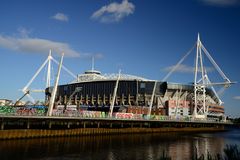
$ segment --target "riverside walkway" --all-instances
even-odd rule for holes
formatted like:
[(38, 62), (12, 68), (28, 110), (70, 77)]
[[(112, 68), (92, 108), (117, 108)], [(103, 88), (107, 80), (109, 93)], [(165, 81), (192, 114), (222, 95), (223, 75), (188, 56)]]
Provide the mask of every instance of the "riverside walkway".
[(219, 128), (223, 127), (227, 125), (231, 125), (231, 122), (221, 120), (217, 119), (197, 119), (190, 116), (176, 116), (154, 115), (150, 115), (127, 113), (115, 112), (110, 118), (107, 112), (96, 111), (78, 110), (55, 110), (52, 116), (47, 116), (47, 111), (45, 107), (6, 107), (0, 107), (0, 120), (1, 130), (14, 129), (63, 129), (86, 128), (164, 128), (169, 127), (180, 128), (191, 127), (189, 128), (211, 127), (215, 127)]
[(65, 114), (61, 115), (48, 116), (42, 115), (28, 115), (0, 114), (0, 139), (38, 138), (43, 137), (73, 136), (90, 135), (88, 136), (95, 135), (120, 134), (131, 134), (136, 133), (140, 134), (145, 133), (178, 132), (209, 132), (224, 131), (226, 126), (231, 125), (230, 122), (219, 121), (213, 120), (194, 119), (190, 117), (178, 117), (160, 116), (152, 115), (149, 117), (125, 113), (116, 113), (112, 118), (108, 117), (108, 115), (100, 113), (90, 114), (87, 112), (93, 112), (91, 111), (86, 111), (88, 114), (84, 114), (72, 115), (70, 116)]

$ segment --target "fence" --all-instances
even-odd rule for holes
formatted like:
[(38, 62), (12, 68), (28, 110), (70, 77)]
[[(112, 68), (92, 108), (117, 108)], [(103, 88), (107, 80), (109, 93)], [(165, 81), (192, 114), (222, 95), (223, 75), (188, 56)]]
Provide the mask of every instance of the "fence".
[[(117, 113), (113, 113), (113, 119), (122, 119), (143, 120), (150, 120), (169, 121), (173, 121), (194, 122), (226, 122), (223, 120), (210, 118), (204, 119), (197, 119), (190, 116), (174, 116), (154, 115), (150, 115), (150, 118), (149, 116), (145, 114), (141, 114), (125, 113), (115, 112)], [(44, 106), (26, 106), (22, 107), (4, 106), (0, 106), (0, 115), (24, 116), (46, 116), (47, 110), (48, 109)], [(63, 109), (54, 109), (53, 112), (53, 116), (62, 117), (72, 117), (91, 118), (109, 118), (108, 116), (108, 112), (95, 111), (79, 110), (70, 110), (62, 108)]]

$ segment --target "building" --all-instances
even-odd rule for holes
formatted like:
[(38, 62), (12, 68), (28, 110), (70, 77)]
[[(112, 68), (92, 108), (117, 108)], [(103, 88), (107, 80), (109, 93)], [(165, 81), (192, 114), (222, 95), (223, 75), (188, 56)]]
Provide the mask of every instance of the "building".
[[(55, 105), (75, 105), (79, 107), (85, 106), (90, 110), (103, 110), (108, 111), (110, 105), (111, 105), (113, 97), (113, 92), (116, 85), (118, 74), (106, 74), (102, 75), (101, 72), (94, 70), (90, 70), (82, 74), (78, 75), (77, 79), (69, 84), (59, 85), (57, 91)], [(130, 112), (141, 114), (146, 114), (149, 108), (153, 91), (154, 85), (156, 81), (136, 76), (125, 74), (120, 74), (119, 84), (117, 90), (116, 98), (114, 103), (115, 107), (115, 112), (119, 111)], [(193, 114), (193, 96), (194, 88), (192, 84), (185, 85), (166, 82), (157, 81), (156, 88), (153, 101), (153, 105), (152, 114), (163, 115), (178, 115), (185, 116)], [(206, 88), (206, 98), (207, 106), (219, 106), (219, 101), (217, 97), (214, 93), (210, 88)], [(51, 95), (52, 89), (51, 87), (46, 89), (46, 101), (49, 101)], [(213, 114), (224, 114), (224, 110), (215, 109)], [(209, 111), (213, 109), (209, 107)], [(122, 106), (124, 109), (120, 110)]]
[(0, 99), (0, 106), (4, 106), (8, 105), (13, 101), (6, 99)]
[(190, 107), (190, 102), (185, 100), (168, 100), (167, 103), (167, 107), (168, 115), (170, 116), (179, 115), (183, 116), (187, 116), (191, 114), (190, 110), (191, 106)]

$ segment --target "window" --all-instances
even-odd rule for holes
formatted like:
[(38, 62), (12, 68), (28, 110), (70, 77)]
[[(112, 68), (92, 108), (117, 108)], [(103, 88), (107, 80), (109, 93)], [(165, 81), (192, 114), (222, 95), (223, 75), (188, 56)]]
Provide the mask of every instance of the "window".
[(68, 86), (64, 86), (64, 91), (67, 91), (68, 90)]
[(140, 83), (140, 88), (145, 88), (146, 86), (146, 84), (144, 83)]

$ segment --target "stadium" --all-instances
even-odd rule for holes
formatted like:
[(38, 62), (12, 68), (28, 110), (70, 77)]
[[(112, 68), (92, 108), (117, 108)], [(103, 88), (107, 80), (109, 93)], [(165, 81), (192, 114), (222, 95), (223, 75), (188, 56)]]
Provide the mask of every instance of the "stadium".
[[(114, 103), (114, 112), (119, 112), (139, 114), (148, 114), (152, 95), (154, 95), (152, 105), (151, 114), (155, 115), (182, 116), (188, 116), (193, 114), (194, 110), (194, 85), (188, 85), (171, 83), (152, 80), (132, 75), (124, 74), (103, 74), (102, 76), (101, 72), (94, 70), (89, 70), (82, 74), (78, 75), (76, 80), (68, 84), (58, 86), (55, 103), (55, 107), (65, 106), (67, 108), (74, 108), (99, 111), (104, 111), (108, 112), (113, 100), (114, 90), (119, 75), (119, 83), (117, 87), (116, 97)], [(219, 105), (219, 100), (211, 88), (206, 88), (206, 104), (208, 112), (208, 115), (224, 115), (224, 107)], [(46, 101), (50, 101), (52, 87), (46, 88)], [(156, 81), (156, 88), (154, 93), (154, 85)]]

